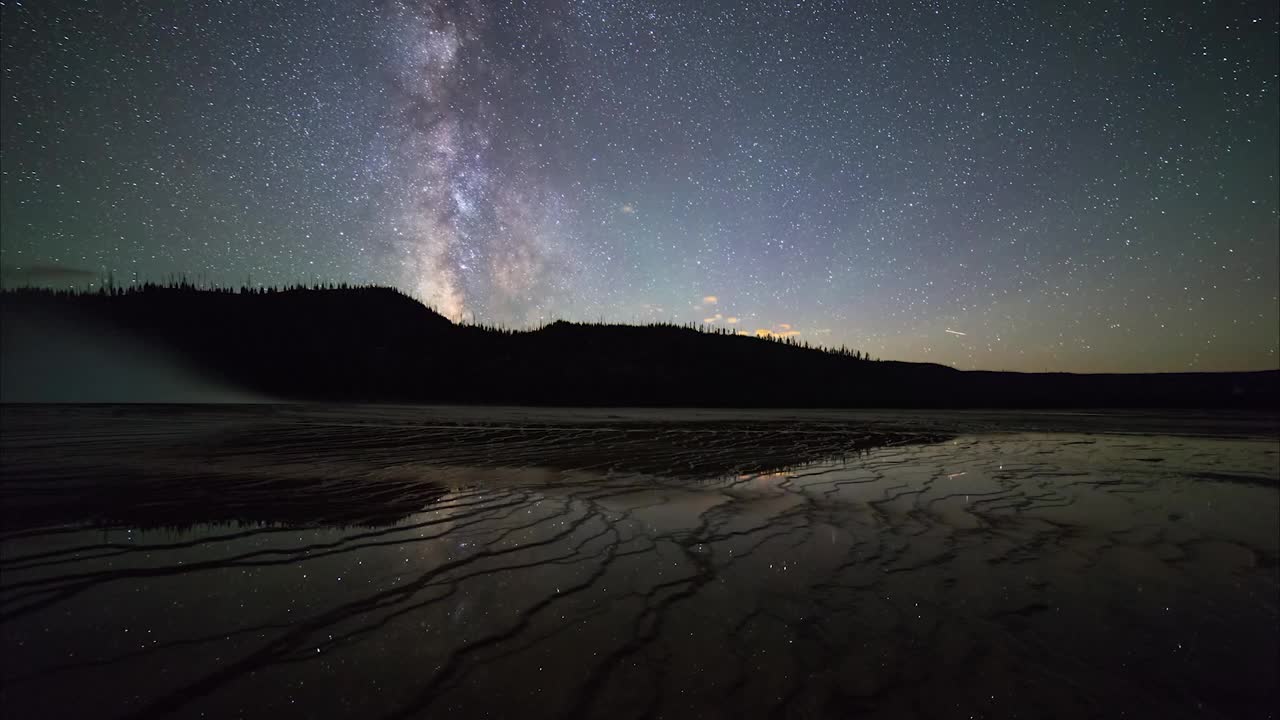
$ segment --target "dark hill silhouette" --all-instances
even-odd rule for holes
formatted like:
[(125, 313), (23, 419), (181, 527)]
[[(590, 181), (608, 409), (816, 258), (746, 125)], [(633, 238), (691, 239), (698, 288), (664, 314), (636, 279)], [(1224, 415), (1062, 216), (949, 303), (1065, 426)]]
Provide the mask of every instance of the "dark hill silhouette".
[[(45, 318), (57, 318), (60, 326), (90, 328), (128, 342), (166, 350), (219, 381), (274, 398), (303, 400), (588, 405), (767, 407), (1157, 407), (1274, 408), (1280, 405), (1280, 372), (1100, 375), (964, 372), (940, 365), (868, 360), (859, 353), (667, 324), (643, 326), (557, 322), (530, 332), (455, 324), (393, 288), (336, 286), (238, 291), (199, 288), (182, 283), (82, 293), (21, 289), (0, 292), (0, 314), (5, 327), (46, 327)], [(5, 332), (5, 352), (43, 341), (39, 331)], [(23, 382), (6, 374), (6, 383)]]

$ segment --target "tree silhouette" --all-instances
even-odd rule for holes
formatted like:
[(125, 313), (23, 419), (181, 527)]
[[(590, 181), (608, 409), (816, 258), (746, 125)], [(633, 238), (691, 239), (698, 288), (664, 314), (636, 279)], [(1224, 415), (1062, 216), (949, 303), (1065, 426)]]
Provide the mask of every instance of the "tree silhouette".
[(324, 400), (587, 405), (673, 405), (809, 407), (894, 406), (1277, 407), (1280, 372), (1121, 376), (1091, 376), (1060, 374), (965, 373), (940, 365), (881, 361), (860, 350), (820, 346), (792, 335), (758, 337), (707, 324), (662, 322), (640, 325), (554, 321), (528, 331), (487, 323), (456, 324), (399, 290), (371, 285), (325, 282), (272, 286), (209, 287), (178, 274), (162, 285), (146, 279), (121, 288), (109, 272), (97, 290), (14, 288), (0, 290), (0, 321), (61, 316), (108, 331), (166, 346), (219, 378), (273, 397)]

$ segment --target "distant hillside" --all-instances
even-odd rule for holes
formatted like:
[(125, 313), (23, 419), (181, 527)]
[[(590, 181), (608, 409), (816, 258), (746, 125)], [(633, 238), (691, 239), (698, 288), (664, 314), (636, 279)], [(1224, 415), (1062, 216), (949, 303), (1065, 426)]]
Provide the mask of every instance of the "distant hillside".
[[(79, 294), (13, 289), (0, 293), (1, 400), (71, 399), (65, 389), (108, 384), (117, 396), (129, 397), (137, 382), (143, 399), (185, 401), (182, 390), (192, 382), (235, 389), (236, 398), (263, 397), (296, 400), (527, 404), (761, 407), (1206, 407), (1275, 408), (1280, 406), (1280, 372), (1099, 375), (964, 372), (938, 365), (867, 360), (847, 351), (811, 349), (801, 344), (711, 332), (674, 325), (633, 326), (558, 322), (537, 330), (513, 331), (455, 324), (393, 288), (300, 288), (251, 292), (148, 286), (126, 292)], [(133, 356), (160, 358), (175, 375), (160, 385), (153, 367), (96, 377), (104, 363), (131, 364)]]

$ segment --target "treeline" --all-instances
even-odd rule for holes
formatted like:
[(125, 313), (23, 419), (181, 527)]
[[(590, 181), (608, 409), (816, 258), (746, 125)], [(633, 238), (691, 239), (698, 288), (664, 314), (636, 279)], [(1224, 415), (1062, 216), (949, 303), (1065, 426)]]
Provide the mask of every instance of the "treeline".
[(335, 290), (362, 290), (395, 293), (410, 297), (396, 288), (371, 284), (360, 284), (325, 282), (266, 285), (225, 286), (193, 282), (185, 276), (178, 276), (166, 282), (157, 282), (148, 280), (122, 285), (116, 283), (113, 276), (109, 274), (99, 283), (84, 287), (55, 288), (27, 285), (15, 287), (0, 288), (0, 294), (20, 298), (54, 297), (59, 298), (115, 297), (153, 293), (203, 293), (257, 295), (291, 292)]
[[(185, 276), (177, 276), (166, 282), (143, 281), (126, 285), (116, 284), (112, 275), (108, 274), (95, 287), (73, 288), (20, 287), (0, 289), (0, 296), (7, 295), (20, 299), (59, 298), (63, 299), (108, 298), (154, 294), (166, 295), (204, 293), (253, 296), (324, 291), (342, 291), (346, 293), (366, 293), (378, 295), (390, 292), (413, 301), (411, 296), (393, 287), (370, 284), (354, 284), (342, 282), (321, 282), (258, 286), (244, 285), (237, 287), (201, 284), (191, 281)], [(862, 361), (871, 361), (869, 354), (842, 345), (838, 348), (813, 344), (794, 336), (766, 335), (732, 331), (727, 328), (692, 322), (680, 324), (667, 322), (654, 322), (639, 325), (639, 327), (691, 330), (706, 334), (739, 336), (775, 342)], [(488, 332), (508, 335), (524, 332), (535, 332), (557, 324), (563, 324), (594, 328), (635, 327), (616, 323), (596, 322), (571, 322), (558, 320), (532, 329), (520, 329), (489, 323), (460, 323), (464, 327), (476, 328)], [(423, 305), (435, 312), (429, 305)]]
[[(118, 287), (111, 281), (90, 292), (13, 289), (0, 292), (0, 320), (4, 353), (21, 352), (23, 347), (82, 347), (86, 344), (63, 342), (67, 333), (148, 349), (161, 349), (222, 382), (269, 397), (291, 400), (360, 401), (608, 406), (831, 407), (1278, 407), (1280, 372), (1095, 375), (964, 372), (935, 364), (871, 361), (857, 349), (813, 347), (792, 337), (764, 338), (690, 324), (632, 325), (556, 322), (532, 330), (454, 323), (398, 290), (387, 287), (325, 284), (273, 287), (208, 288), (180, 279), (170, 284), (143, 283)], [(5, 382), (23, 382), (5, 374)]]

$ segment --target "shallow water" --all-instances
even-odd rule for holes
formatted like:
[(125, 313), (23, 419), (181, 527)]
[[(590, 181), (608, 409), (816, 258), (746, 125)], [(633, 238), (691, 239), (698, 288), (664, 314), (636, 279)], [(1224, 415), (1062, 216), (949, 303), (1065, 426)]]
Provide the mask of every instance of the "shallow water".
[[(669, 416), (663, 424), (647, 414), (437, 416), (413, 411), (24, 409), (5, 410), (0, 610), (4, 679), (0, 703), (7, 716), (138, 715), (228, 716), (817, 717), (1268, 717), (1277, 708), (1280, 664), (1280, 457), (1269, 419), (1223, 438), (1189, 434), (1126, 434), (1114, 420), (1087, 434), (1078, 415), (1058, 431), (999, 432), (1002, 419), (848, 414)], [(1005, 417), (1005, 428), (1053, 427), (1056, 420)]]

